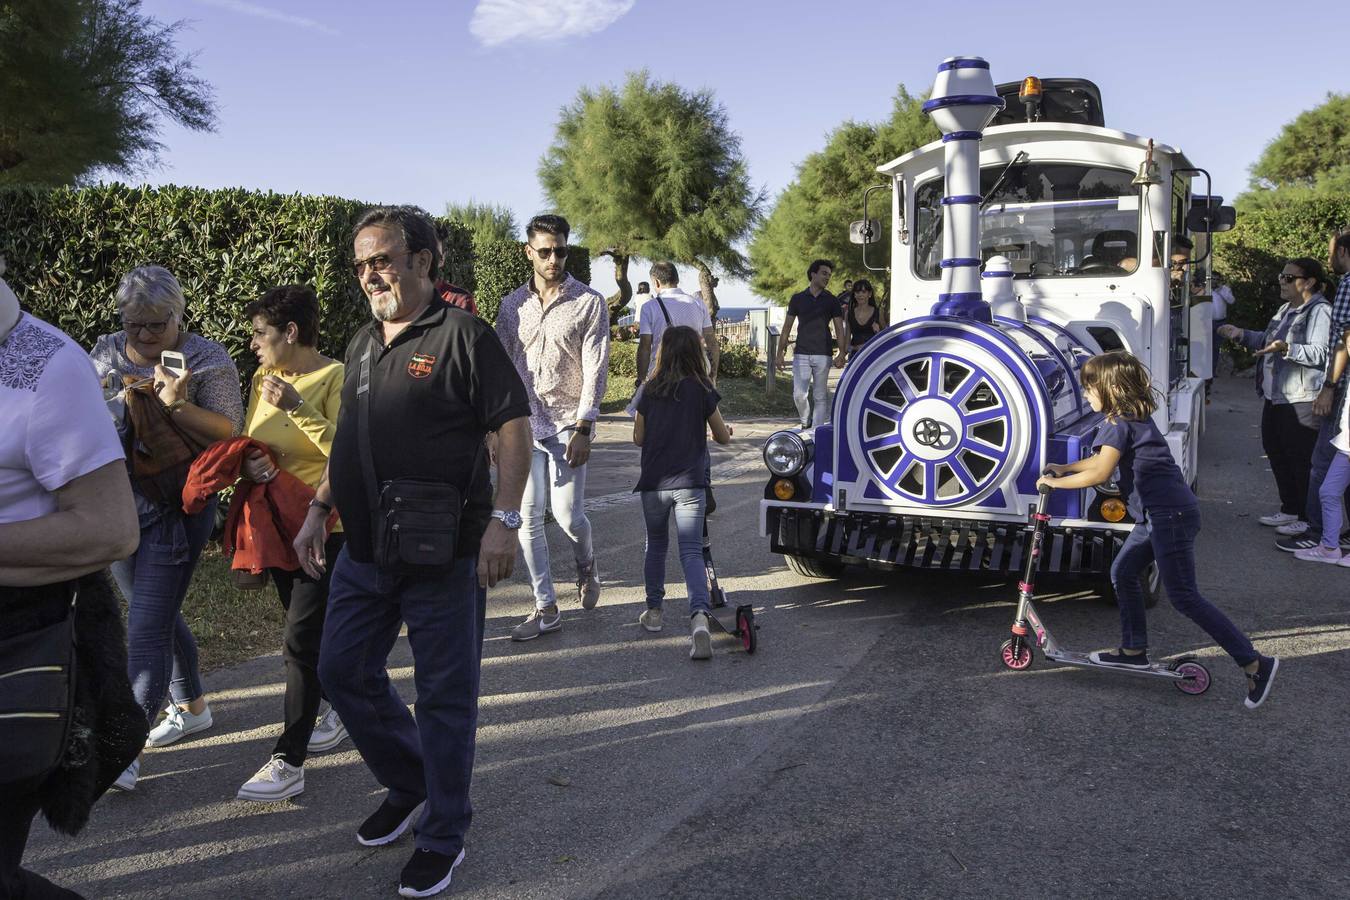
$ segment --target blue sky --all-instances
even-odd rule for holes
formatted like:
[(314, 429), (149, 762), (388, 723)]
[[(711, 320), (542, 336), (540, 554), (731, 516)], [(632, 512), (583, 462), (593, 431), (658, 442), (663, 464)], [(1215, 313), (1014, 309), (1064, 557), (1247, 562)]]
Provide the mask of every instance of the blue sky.
[[(628, 70), (646, 67), (658, 78), (715, 90), (741, 137), (754, 180), (775, 196), (793, 179), (796, 165), (843, 121), (883, 119), (900, 82), (916, 93), (929, 89), (938, 61), (949, 55), (980, 55), (990, 60), (996, 81), (1010, 81), (1026, 75), (1088, 77), (1101, 87), (1108, 125), (1179, 146), (1215, 176), (1215, 190), (1229, 199), (1246, 185), (1247, 168), (1284, 123), (1350, 82), (1338, 53), (1350, 37), (1349, 17), (1333, 3), (1174, 2), (1056, 3), (1042, 1), (913, 4), (888, 0), (737, 2), (730, 0), (387, 0), (144, 0), (144, 10), (162, 20), (190, 19), (178, 46), (198, 53), (198, 70), (215, 88), (220, 107), (218, 132), (203, 135), (166, 127), (163, 166), (145, 175), (144, 182), (332, 194), (376, 202), (412, 202), (439, 213), (447, 201), (474, 199), (507, 204), (521, 221), (546, 208), (535, 169), (552, 136), (558, 112), (582, 86), (621, 82)], [(718, 293), (724, 306), (750, 301), (748, 289), (724, 279)], [(603, 291), (614, 287), (603, 260), (592, 281)]]

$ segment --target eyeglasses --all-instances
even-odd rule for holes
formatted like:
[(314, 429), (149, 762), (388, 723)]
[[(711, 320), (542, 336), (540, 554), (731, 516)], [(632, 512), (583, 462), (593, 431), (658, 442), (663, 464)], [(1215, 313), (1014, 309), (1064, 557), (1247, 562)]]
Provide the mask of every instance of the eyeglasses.
[(131, 335), (135, 335), (142, 331), (147, 331), (151, 334), (156, 336), (164, 334), (171, 320), (167, 320), (158, 322), (134, 322), (123, 320), (122, 325), (125, 332)]
[(355, 277), (361, 279), (367, 267), (373, 272), (383, 274), (394, 271), (394, 259), (411, 255), (413, 251), (405, 251), (391, 256), (383, 254), (376, 255), (363, 260), (357, 260), (352, 263), (352, 270)]
[(535, 253), (541, 258), (546, 260), (551, 258), (555, 255), (560, 259), (565, 259), (568, 255), (569, 249), (566, 245), (554, 247), (532, 247)]
[(1283, 284), (1289, 284), (1306, 276), (1287, 274), (1289, 273), (1281, 273), (1276, 276), (1278, 281)]

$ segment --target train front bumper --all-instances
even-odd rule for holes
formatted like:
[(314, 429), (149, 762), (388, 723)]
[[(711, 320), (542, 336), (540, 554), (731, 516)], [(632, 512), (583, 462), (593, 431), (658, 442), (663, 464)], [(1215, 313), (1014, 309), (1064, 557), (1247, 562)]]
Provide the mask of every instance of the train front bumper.
[[(772, 552), (804, 557), (888, 566), (961, 571), (1005, 573), (1021, 571), (1031, 531), (1029, 523), (948, 518), (900, 513), (851, 512), (842, 516), (821, 504), (780, 502), (761, 500), (761, 533), (770, 538)], [(1045, 540), (1040, 572), (1106, 576), (1131, 526), (1113, 527), (1075, 521), (1071, 524), (1052, 522)]]

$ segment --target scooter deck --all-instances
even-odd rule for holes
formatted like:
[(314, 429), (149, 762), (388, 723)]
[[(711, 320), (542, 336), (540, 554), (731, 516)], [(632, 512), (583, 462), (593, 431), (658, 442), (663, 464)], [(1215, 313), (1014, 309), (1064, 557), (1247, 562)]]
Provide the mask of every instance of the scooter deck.
[(1146, 667), (1119, 666), (1093, 662), (1088, 654), (1076, 651), (1057, 650), (1052, 653), (1044, 653), (1046, 659), (1072, 666), (1117, 672), (1134, 675), (1158, 677), (1176, 681), (1185, 680), (1185, 676), (1168, 668), (1166, 664), (1154, 663)]

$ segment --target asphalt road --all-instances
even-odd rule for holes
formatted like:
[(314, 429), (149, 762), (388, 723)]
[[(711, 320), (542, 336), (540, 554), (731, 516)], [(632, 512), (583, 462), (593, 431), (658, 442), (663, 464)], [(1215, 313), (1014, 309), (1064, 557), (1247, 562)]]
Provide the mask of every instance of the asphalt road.
[[(754, 603), (761, 627), (759, 653), (750, 657), (724, 637), (711, 663), (688, 661), (682, 586), (669, 590), (666, 632), (650, 636), (639, 629), (643, 528), (637, 503), (627, 495), (636, 461), (621, 422), (602, 427), (590, 491), (605, 594), (598, 610), (564, 607), (564, 631), (527, 645), (511, 645), (508, 631), (531, 607), (521, 576), (490, 594), (474, 801), (478, 810), (451, 896), (483, 898), (812, 897), (1347, 897), (1350, 815), (1346, 811), (1350, 570), (1299, 562), (1277, 551), (1255, 518), (1273, 507), (1274, 486), (1258, 446), (1258, 406), (1245, 381), (1219, 384), (1203, 449), (1201, 583), (1210, 597), (1284, 663), (1270, 701), (1255, 713), (1242, 708), (1245, 680), (1205, 635), (1163, 603), (1150, 618), (1154, 652), (1203, 656), (1215, 678), (1209, 693), (1191, 698), (1162, 682), (1036, 664), (1028, 673), (1006, 672), (996, 658), (1013, 612), (1010, 585), (986, 579), (915, 573), (856, 573), (834, 583), (795, 577), (754, 533), (761, 482), (757, 440), (772, 426), (740, 426), (732, 450), (718, 452), (720, 510), (712, 521), (718, 564), (733, 603)], [(93, 897), (392, 897), (412, 841), (372, 850), (356, 845), (353, 831), (382, 795), (350, 745), (307, 764), (307, 793), (271, 807), (235, 801), (233, 792), (264, 760), (279, 729), (282, 687), (280, 657), (268, 656), (207, 676), (216, 722), (213, 730), (147, 755), (139, 790), (103, 800), (84, 836), (70, 841), (38, 828), (27, 864)], [(1060, 583), (1042, 610), (1057, 638), (1074, 649), (1116, 645), (1117, 614), (1084, 584)], [(390, 667), (411, 703), (410, 654), (401, 640)], [(561, 545), (554, 541), (555, 576), (570, 575)]]

